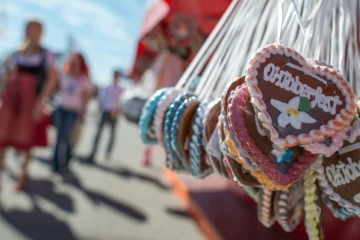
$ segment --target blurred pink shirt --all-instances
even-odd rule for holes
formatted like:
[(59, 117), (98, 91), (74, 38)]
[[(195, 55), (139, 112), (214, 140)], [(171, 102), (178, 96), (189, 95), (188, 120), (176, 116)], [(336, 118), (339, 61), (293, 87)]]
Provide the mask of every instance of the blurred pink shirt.
[(91, 91), (92, 86), (89, 80), (83, 77), (77, 78), (67, 74), (61, 76), (60, 83), (60, 89), (58, 97), (59, 95), (60, 106), (68, 110), (76, 111), (79, 112), (83, 110), (84, 106), (83, 97), (86, 92)]
[(110, 112), (117, 111), (119, 110), (121, 97), (125, 90), (122, 86), (113, 84), (111, 84), (111, 85), (101, 90), (99, 97), (102, 112), (103, 111)]

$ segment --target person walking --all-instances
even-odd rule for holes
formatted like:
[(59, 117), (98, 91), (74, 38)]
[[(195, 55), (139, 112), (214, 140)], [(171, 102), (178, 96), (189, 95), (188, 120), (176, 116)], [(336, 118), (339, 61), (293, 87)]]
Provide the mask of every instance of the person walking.
[(1, 97), (2, 103), (0, 107), (0, 171), (3, 167), (5, 151), (8, 147), (13, 147), (19, 151), (24, 155), (24, 160), (21, 169), (21, 173), (14, 190), (22, 190), (26, 185), (28, 178), (28, 167), (31, 157), (31, 151), (33, 147), (47, 144), (42, 141), (45, 139), (38, 139), (38, 136), (46, 136), (46, 125), (42, 122), (44, 118), (43, 112), (44, 104), (48, 99), (55, 89), (56, 83), (55, 63), (56, 59), (54, 54), (42, 47), (41, 42), (43, 31), (43, 26), (41, 22), (37, 20), (30, 20), (26, 23), (25, 32), (25, 39), (19, 50), (10, 56), (8, 63), (8, 70), (5, 79), (5, 89)]
[(94, 141), (92, 151), (89, 157), (89, 162), (93, 162), (95, 155), (97, 151), (99, 142), (103, 128), (105, 124), (109, 124), (111, 128), (110, 134), (110, 138), (107, 147), (106, 152), (106, 156), (109, 160), (115, 140), (116, 128), (117, 124), (117, 120), (120, 113), (120, 98), (124, 92), (124, 88), (120, 86), (119, 82), (120, 82), (120, 71), (114, 71), (113, 76), (113, 81), (111, 85), (101, 90), (99, 94), (99, 99), (101, 114), (101, 118), (99, 123), (98, 128)]
[(65, 63), (63, 72), (60, 76), (60, 80), (58, 98), (59, 103), (56, 114), (57, 132), (56, 143), (54, 149), (54, 155), (52, 161), (52, 172), (59, 172), (60, 166), (61, 162), (66, 169), (72, 157), (72, 149), (71, 138), (75, 125), (78, 120), (83, 120), (86, 112), (86, 108), (90, 98), (92, 90), (92, 86), (89, 79), (89, 70), (86, 62), (83, 56), (80, 52), (71, 53), (66, 63)]

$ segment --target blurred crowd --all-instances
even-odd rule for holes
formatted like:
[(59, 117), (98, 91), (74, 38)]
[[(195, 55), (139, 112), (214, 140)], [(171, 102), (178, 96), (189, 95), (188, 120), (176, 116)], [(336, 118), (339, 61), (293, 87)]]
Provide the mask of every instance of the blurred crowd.
[[(57, 67), (55, 54), (42, 46), (41, 41), (43, 33), (43, 24), (37, 20), (30, 20), (26, 23), (23, 43), (7, 59), (4, 66), (5, 72), (1, 77), (0, 110), (0, 171), (1, 173), (5, 162), (5, 151), (10, 147), (15, 148), (18, 154), (23, 155), (23, 161), (17, 183), (14, 188), (16, 191), (24, 189), (29, 181), (28, 174), (28, 167), (31, 160), (31, 152), (34, 147), (48, 147), (47, 127), (53, 125), (57, 128), (56, 140), (51, 161), (51, 170), (55, 173), (66, 171), (72, 158), (72, 151), (81, 132), (81, 128), (89, 101), (95, 95), (95, 89), (90, 77), (90, 70), (83, 54), (79, 51), (70, 53), (62, 67)], [(97, 150), (103, 127), (108, 124), (111, 128), (111, 132), (106, 151), (107, 158), (111, 155), (115, 140), (115, 131), (120, 113), (120, 100), (125, 90), (121, 85), (121, 75), (120, 71), (114, 71), (112, 83), (99, 91), (96, 95), (99, 105), (101, 114), (96, 135), (93, 142), (92, 150), (87, 159), (92, 164)]]

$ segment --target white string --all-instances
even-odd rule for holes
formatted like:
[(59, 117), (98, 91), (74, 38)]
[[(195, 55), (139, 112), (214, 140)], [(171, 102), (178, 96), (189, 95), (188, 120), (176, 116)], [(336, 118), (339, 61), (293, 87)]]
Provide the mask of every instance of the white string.
[(210, 92), (213, 88), (216, 83), (214, 76), (215, 76), (216, 71), (220, 71), (219, 67), (221, 59), (226, 55), (227, 51), (226, 51), (231, 45), (232, 40), (235, 33), (234, 30), (237, 25), (238, 21), (238, 19), (236, 19), (241, 8), (239, 7), (236, 11), (233, 18), (233, 21), (222, 41), (220, 45), (212, 57), (209, 63), (202, 76), (202, 78), (206, 80), (205, 86), (201, 85), (199, 85), (204, 87), (198, 88), (197, 88), (195, 93), (198, 94), (200, 99), (202, 99), (208, 94), (206, 93), (210, 94)]
[(214, 97), (219, 97), (222, 91), (227, 84), (229, 80), (226, 75), (226, 74), (232, 67), (236, 65), (236, 62), (240, 60), (237, 56), (237, 58), (234, 57), (239, 53), (241, 46), (243, 47), (241, 39), (248, 35), (243, 33), (243, 30), (249, 31), (250, 30), (247, 26), (247, 21), (252, 15), (252, 10), (251, 6), (250, 1), (247, 1), (248, 4), (241, 8), (236, 17), (237, 19), (237, 23), (235, 23), (235, 27), (233, 31), (235, 32), (234, 40), (232, 42), (229, 48), (228, 52), (226, 56), (223, 60), (221, 64), (220, 71), (219, 70), (213, 78), (218, 82), (214, 86), (213, 91), (209, 91), (203, 96), (207, 97), (211, 95), (210, 94)]
[(238, 58), (240, 62), (239, 67), (240, 71), (236, 70), (238, 71), (231, 73), (231, 71), (228, 79), (230, 80), (234, 78), (234, 77), (233, 73), (236, 76), (243, 73), (245, 69), (245, 67), (248, 62), (248, 60), (253, 53), (255, 51), (251, 52), (250, 51), (251, 47), (255, 45), (253, 44), (252, 39), (252, 35), (256, 34), (256, 30), (258, 26), (258, 23), (261, 18), (262, 13), (261, 9), (265, 10), (266, 9), (266, 5), (271, 4), (266, 0), (261, 2), (261, 4), (258, 4), (254, 6), (254, 11), (250, 17), (249, 23), (247, 27), (246, 34), (247, 34), (243, 40), (242, 45), (243, 43), (243, 50), (238, 54)]
[[(239, 39), (236, 40), (235, 44), (237, 45), (235, 49), (232, 53), (232, 55), (228, 62), (228, 66), (227, 67), (222, 74), (223, 83), (217, 87), (217, 89), (214, 93), (214, 97), (220, 96), (222, 92), (226, 86), (229, 81), (231, 81), (240, 74), (239, 66), (244, 65), (246, 62), (242, 56), (242, 54), (246, 52), (246, 46), (247, 46), (245, 41), (251, 40), (251, 30), (254, 29), (254, 31), (256, 26), (257, 25), (253, 24), (249, 26), (248, 21), (253, 20), (256, 17), (255, 13), (260, 14), (253, 6), (252, 9), (244, 9), (244, 13), (245, 19), (244, 17), (243, 26), (239, 30), (240, 36), (239, 34)], [(264, 5), (263, 1), (259, 6)], [(246, 34), (243, 32), (246, 31)]]
[(319, 37), (317, 41), (317, 45), (314, 54), (314, 59), (321, 60), (320, 57), (320, 52), (323, 41), (322, 40), (325, 33), (325, 26), (327, 14), (329, 3), (331, 1), (323, 1), (322, 10), (320, 16), (320, 21), (317, 21), (321, 24), (319, 26), (320, 32)]
[[(222, 28), (221, 31), (217, 37), (211, 44), (208, 51), (207, 52), (200, 61), (201, 63), (196, 68), (193, 73), (190, 74), (189, 78), (192, 79), (199, 76), (200, 71), (201, 72), (216, 48), (217, 48), (225, 34), (226, 34), (229, 27), (233, 21), (234, 16), (236, 11), (240, 7), (241, 3), (240, 3), (236, 5), (235, 4), (235, 8), (233, 8), (230, 16), (228, 17), (227, 22)], [(207, 82), (207, 80), (202, 77), (201, 77), (197, 87), (202, 86)], [(187, 88), (190, 84), (189, 82), (185, 88)]]
[(284, 0), (279, 0), (278, 3), (278, 29), (277, 27), (278, 31), (277, 40), (279, 43), (281, 40), (282, 35), (283, 21), (283, 8)]
[(345, 51), (346, 32), (345, 10), (345, 6), (343, 1), (340, 1), (339, 18), (339, 33), (338, 38), (339, 36), (338, 45), (339, 53), (338, 58), (339, 62), (338, 63), (338, 68), (341, 72), (341, 73), (345, 74), (345, 65), (344, 61), (345, 57), (344, 53)]
[(228, 72), (232, 70), (238, 64), (236, 63), (242, 60), (239, 58), (239, 54), (244, 47), (243, 42), (244, 37), (249, 37), (248, 34), (244, 34), (243, 30), (244, 31), (249, 31), (250, 30), (247, 26), (248, 21), (252, 15), (252, 11), (250, 9), (251, 4), (248, 4), (247, 6), (242, 9), (242, 11), (241, 15), (242, 19), (238, 27), (237, 32), (237, 37), (234, 41), (234, 46), (235, 44), (234, 50), (230, 51), (231, 57), (230, 55), (228, 61), (227, 59), (227, 64), (225, 68), (222, 73), (222, 75), (220, 81), (221, 81), (217, 86), (213, 94), (213, 97), (219, 97), (230, 79), (228, 76)]
[(219, 38), (219, 33), (223, 31), (224, 26), (228, 23), (227, 19), (228, 20), (236, 6), (238, 5), (240, 1), (238, 0), (233, 0), (218, 23), (210, 34), (209, 36), (200, 49), (197, 55), (196, 55), (191, 63), (179, 80), (175, 87), (179, 88), (185, 84), (189, 79), (189, 78), (192, 74), (195, 75), (199, 72), (205, 63), (201, 61), (203, 59), (208, 57), (210, 46), (214, 46), (212, 45), (215, 40)]

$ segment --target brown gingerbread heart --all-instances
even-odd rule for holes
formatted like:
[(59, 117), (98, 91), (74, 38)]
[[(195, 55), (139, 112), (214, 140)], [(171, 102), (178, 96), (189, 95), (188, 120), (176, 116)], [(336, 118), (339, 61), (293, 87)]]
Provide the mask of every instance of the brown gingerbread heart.
[(270, 228), (275, 222), (274, 210), (273, 206), (274, 202), (274, 193), (273, 191), (262, 188), (260, 188), (258, 195), (258, 203), (257, 208), (258, 218), (259, 220), (265, 227)]
[(248, 91), (247, 84), (244, 84), (238, 88), (233, 96), (232, 94), (228, 100), (228, 119), (229, 127), (236, 140), (242, 149), (247, 153), (250, 160), (257, 164), (257, 168), (261, 170), (267, 178), (277, 185), (280, 186), (286, 186), (296, 181), (300, 178), (316, 159), (316, 155), (311, 154), (303, 150), (299, 147), (294, 147), (285, 149), (277, 148), (266, 136), (262, 136), (261, 131), (256, 123), (255, 114), (250, 102), (250, 96)]
[(245, 75), (238, 78), (232, 82), (228, 84), (228, 86), (224, 89), (226, 89), (222, 96), (221, 101), (221, 112), (223, 112), (223, 115), (226, 116), (227, 114), (228, 103), (228, 99), (230, 96), (231, 92), (235, 90), (238, 86), (240, 86), (244, 83), (245, 79)]
[(274, 199), (274, 210), (276, 219), (280, 225), (286, 232), (290, 232), (294, 230), (298, 226), (301, 221), (302, 217), (304, 191), (303, 190), (303, 184), (301, 180), (300, 180), (295, 183), (288, 189), (276, 192)]
[(262, 125), (267, 129), (267, 134), (275, 144), (281, 147), (288, 147), (309, 144), (323, 141), (325, 137), (330, 137), (343, 130), (348, 127), (353, 118), (356, 113), (355, 97), (349, 84), (343, 76), (336, 70), (325, 66), (321, 66), (311, 62), (307, 62), (301, 55), (294, 50), (281, 44), (271, 44), (256, 52), (251, 60), (247, 71), (245, 80), (248, 85), (254, 107), (258, 115)]
[(323, 201), (327, 207), (332, 213), (334, 217), (338, 218), (344, 221), (344, 220), (358, 216), (355, 214), (350, 212), (344, 208), (342, 207), (336, 202), (330, 199), (329, 196), (322, 192), (321, 196)]
[[(203, 125), (203, 134), (205, 145), (207, 145), (207, 144), (214, 132), (218, 130), (217, 126), (218, 124), (218, 116), (220, 115), (221, 107), (221, 103), (219, 99), (217, 99), (208, 105), (208, 108), (204, 116)], [(220, 174), (222, 176), (226, 178), (230, 178), (226, 170), (226, 167), (222, 161), (224, 157), (222, 153), (220, 151), (220, 158), (218, 159), (211, 154), (207, 153), (207, 157), (212, 164)]]
[(319, 158), (319, 159), (315, 167), (318, 179), (322, 189), (329, 197), (332, 200), (336, 202), (350, 212), (360, 215), (360, 192), (359, 188), (360, 184), (360, 120), (357, 120), (350, 130), (348, 139), (343, 146), (337, 153), (330, 157)]
[(234, 176), (241, 185), (245, 186), (254, 187), (258, 187), (262, 185), (252, 176), (250, 172), (244, 169), (241, 164), (240, 164), (235, 160), (229, 156), (226, 156), (229, 166)]
[[(171, 125), (177, 124), (176, 129), (172, 129), (172, 133), (175, 138), (172, 136), (173, 144), (172, 143), (173, 149), (177, 156), (182, 162), (183, 165), (189, 172), (191, 168), (189, 157), (189, 151), (185, 147), (186, 142), (189, 132), (191, 124), (191, 120), (196, 111), (196, 110), (200, 103), (195, 97), (185, 100), (179, 108), (180, 108), (177, 113), (181, 110), (180, 116), (175, 116), (175, 122)], [(176, 137), (176, 142), (174, 140)], [(173, 132), (175, 130), (177, 132)]]

